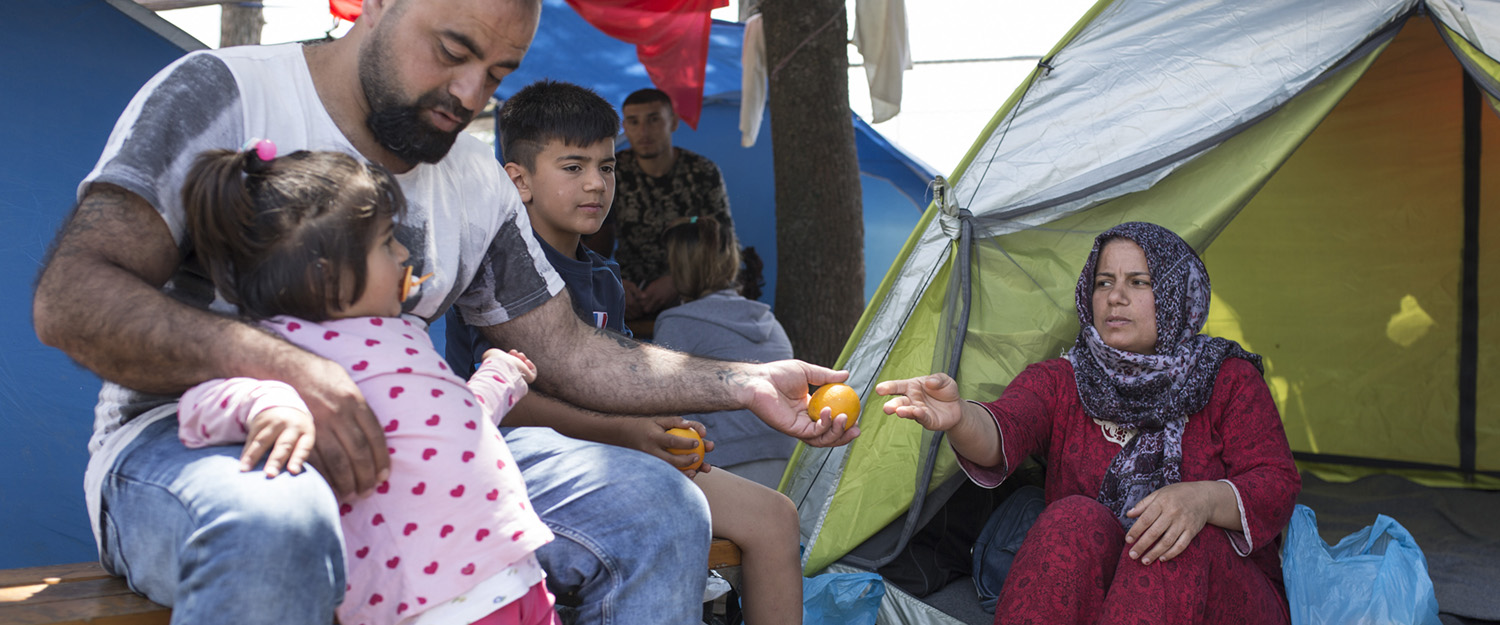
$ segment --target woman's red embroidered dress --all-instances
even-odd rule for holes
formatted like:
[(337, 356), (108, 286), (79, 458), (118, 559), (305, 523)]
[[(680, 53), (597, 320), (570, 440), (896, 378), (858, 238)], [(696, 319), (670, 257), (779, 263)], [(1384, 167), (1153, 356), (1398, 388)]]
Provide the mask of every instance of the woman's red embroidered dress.
[(960, 457), (960, 465), (980, 486), (995, 487), (1030, 454), (1046, 459), (1046, 509), (1031, 529), (1011, 568), (997, 608), (996, 624), (1128, 623), (1277, 624), (1289, 622), (1281, 574), (1279, 534), (1288, 522), (1301, 483), (1270, 391), (1255, 366), (1233, 357), (1222, 364), (1208, 406), (1188, 418), (1182, 438), (1182, 481), (1216, 480), (1228, 482), (1235, 491), (1245, 532), (1233, 532), (1207, 524), (1184, 552), (1172, 560), (1144, 565), (1129, 558), (1122, 525), (1097, 498), (1107, 468), (1130, 434), (1087, 416), (1081, 406), (1071, 363), (1062, 358), (1030, 365), (1008, 386), (1000, 399), (984, 405), (994, 417), (1001, 435), (1006, 467), (980, 467)]

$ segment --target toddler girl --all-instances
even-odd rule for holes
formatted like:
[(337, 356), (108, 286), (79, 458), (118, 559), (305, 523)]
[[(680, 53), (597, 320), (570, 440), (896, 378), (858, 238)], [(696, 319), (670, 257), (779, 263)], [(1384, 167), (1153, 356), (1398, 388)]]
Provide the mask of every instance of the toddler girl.
[[(395, 237), (394, 219), (406, 209), (401, 189), (387, 170), (340, 153), (300, 151), (277, 159), (272, 143), (262, 140), (244, 152), (210, 151), (197, 157), (183, 190), (189, 235), (197, 255), (223, 297), (272, 333), (345, 367), (383, 427), (391, 457), (391, 474), (369, 496), (341, 502), (348, 586), (337, 616), (344, 625), (556, 623), (557, 619), (534, 551), (554, 537), (530, 507), (520, 472), (497, 430), (497, 423), (535, 378), (535, 367), (521, 353), (491, 350), (468, 383), (451, 373), (423, 329), (400, 317), (406, 293), (413, 285), (407, 250)], [(266, 476), (300, 472), (313, 446), (313, 421), (300, 396), (285, 382), (238, 378), (211, 380), (188, 391), (179, 402), (180, 437), (190, 448), (245, 441), (240, 468), (249, 472), (264, 456)]]

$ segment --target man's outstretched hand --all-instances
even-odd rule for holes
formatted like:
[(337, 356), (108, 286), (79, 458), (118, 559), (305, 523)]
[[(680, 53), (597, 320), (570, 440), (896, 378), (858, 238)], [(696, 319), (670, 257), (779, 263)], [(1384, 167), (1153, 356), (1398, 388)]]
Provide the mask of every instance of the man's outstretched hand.
[(838, 371), (796, 360), (784, 360), (769, 363), (749, 365), (746, 370), (728, 375), (743, 377), (730, 380), (742, 384), (747, 392), (746, 406), (772, 428), (797, 438), (811, 446), (832, 447), (847, 444), (859, 435), (858, 424), (847, 423), (847, 416), (815, 420), (808, 412), (809, 385), (817, 386), (848, 380), (849, 371)]

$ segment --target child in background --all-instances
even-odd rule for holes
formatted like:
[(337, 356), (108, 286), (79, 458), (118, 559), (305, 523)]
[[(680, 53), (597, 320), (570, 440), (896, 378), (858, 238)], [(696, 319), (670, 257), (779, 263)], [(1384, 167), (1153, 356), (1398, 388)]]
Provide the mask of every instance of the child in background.
[[(684, 217), (670, 222), (662, 235), (662, 243), (667, 252), (669, 272), (683, 303), (662, 311), (655, 322), (654, 341), (659, 345), (684, 352), (722, 360), (764, 362), (793, 358), (793, 351), (787, 335), (766, 304), (741, 296), (741, 254), (732, 227), (709, 217)], [(773, 489), (778, 485), (797, 440), (773, 429), (747, 410), (716, 413), (703, 420), (716, 446), (717, 466)], [(758, 272), (745, 271), (749, 285), (758, 282)], [(756, 266), (755, 259), (746, 266)]]
[[(565, 281), (577, 314), (604, 330), (623, 330), (624, 292), (617, 271), (598, 271), (600, 258), (581, 243), (582, 237), (599, 230), (614, 198), (614, 142), (620, 120), (611, 106), (591, 90), (572, 84), (544, 80), (527, 86), (506, 101), (499, 112), (500, 138), (507, 171), (525, 203), (535, 235)], [(798, 517), (792, 502), (780, 493), (724, 471), (710, 471), (707, 464), (689, 475), (709, 500), (713, 535), (731, 540), (741, 547), (745, 622), (750, 625), (802, 623), (802, 594)], [(692, 440), (666, 434), (671, 427), (689, 427), (705, 435), (704, 425), (675, 416), (638, 418), (601, 415), (531, 394), (512, 419), (531, 421), (525, 414), (536, 409), (550, 412), (545, 422), (566, 436), (641, 450), (682, 468), (698, 459), (696, 454), (674, 455), (668, 450), (694, 448)], [(484, 352), (491, 345), (452, 313), (448, 318), (448, 353), (455, 370), (468, 365), (452, 358)], [(572, 250), (572, 255), (558, 254), (559, 250)]]
[[(412, 285), (407, 250), (395, 237), (393, 219), (406, 210), (403, 195), (389, 171), (341, 153), (301, 151), (276, 159), (274, 145), (264, 140), (244, 152), (210, 151), (198, 156), (182, 190), (190, 240), (220, 293), (246, 315), (287, 340), (346, 368), (384, 429), (392, 464), (390, 475), (368, 496), (341, 503), (348, 586), (337, 619), (347, 625), (507, 624), (558, 623), (535, 551), (554, 536), (531, 509), (519, 471), (496, 426), (535, 378), (535, 368), (522, 354), (491, 351), (468, 384), (451, 372), (422, 329), (401, 318), (403, 299)], [(264, 456), (266, 477), (300, 473), (314, 442), (313, 420), (299, 395), (285, 382), (237, 378), (212, 380), (192, 388), (179, 400), (180, 437), (189, 448), (245, 441), (240, 468), (249, 472)]]

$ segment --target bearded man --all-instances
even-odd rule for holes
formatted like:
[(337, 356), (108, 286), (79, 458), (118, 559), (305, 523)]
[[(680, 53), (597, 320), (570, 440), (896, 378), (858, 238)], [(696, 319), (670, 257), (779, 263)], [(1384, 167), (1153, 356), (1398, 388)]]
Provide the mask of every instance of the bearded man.
[[(34, 324), (41, 340), (62, 350), (106, 380), (97, 408), (85, 489), (103, 564), (150, 598), (173, 608), (172, 623), (330, 623), (346, 588), (338, 504), (382, 488), (391, 465), (381, 429), (344, 369), (241, 321), (208, 280), (186, 238), (180, 188), (189, 165), (205, 149), (240, 149), (254, 137), (273, 140), (283, 154), (302, 149), (343, 151), (396, 172), (409, 205), (395, 235), (409, 250), (416, 275), (435, 274), (404, 306), (403, 318), (423, 326), (456, 305), (496, 345), (523, 350), (539, 366), (538, 391), (583, 407), (609, 412), (675, 413), (750, 408), (779, 429), (818, 445), (843, 444), (858, 434), (833, 423), (815, 424), (806, 414), (806, 385), (842, 380), (847, 374), (792, 361), (754, 365), (704, 361), (595, 332), (575, 318), (562, 283), (536, 245), (517, 193), (487, 146), (460, 133), (505, 77), (518, 67), (539, 23), (539, 0), (369, 0), (350, 34), (329, 44), (238, 47), (186, 55), (149, 81), (124, 111), (97, 165), (79, 186), (79, 201), (49, 253), (34, 296)], [(637, 452), (573, 441), (543, 428), (520, 428), (507, 440), (522, 469), (533, 505), (559, 538), (538, 553), (554, 591), (579, 596), (579, 621), (590, 623), (697, 623), (709, 537), (707, 507), (699, 492), (671, 466)], [(211, 378), (281, 379), (297, 389), (317, 423), (311, 471), (272, 478), (238, 469), (239, 446), (188, 450), (177, 439), (176, 398), (183, 390)], [(661, 510), (671, 511), (670, 532), (656, 521)]]

